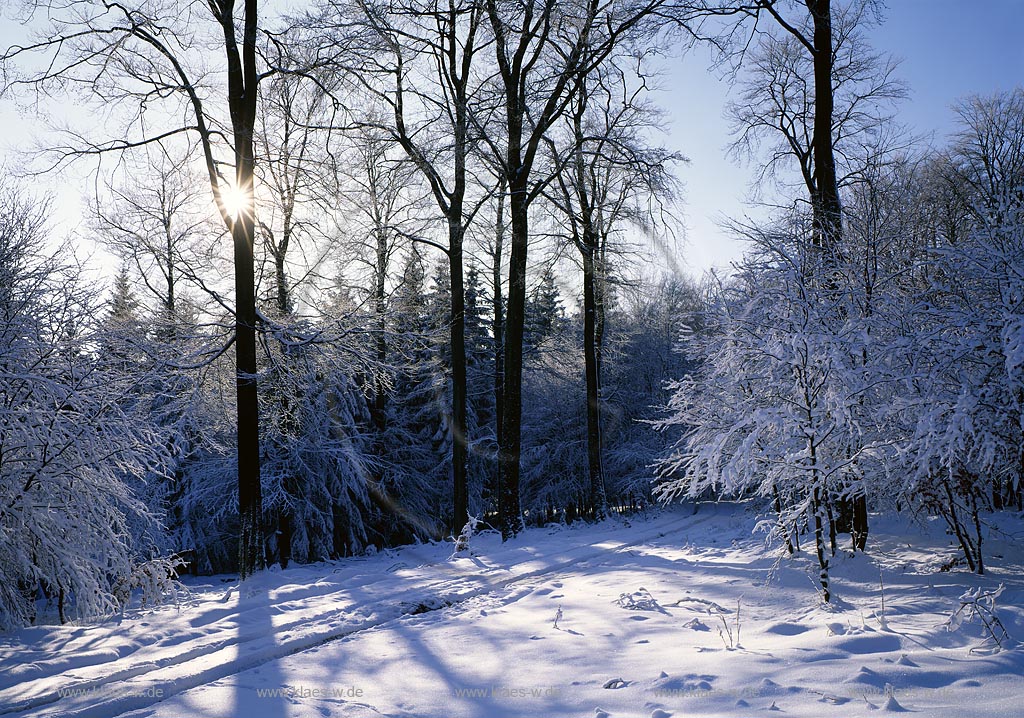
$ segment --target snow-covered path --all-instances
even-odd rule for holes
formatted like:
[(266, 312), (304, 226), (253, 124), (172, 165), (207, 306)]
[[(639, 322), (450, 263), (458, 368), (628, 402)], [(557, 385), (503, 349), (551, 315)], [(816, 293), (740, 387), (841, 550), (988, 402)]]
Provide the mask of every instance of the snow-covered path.
[[(1012, 637), (1024, 636), (1024, 525), (1013, 519), (989, 537), (990, 576), (937, 570), (955, 553), (943, 532), (876, 522), (868, 556), (838, 556), (833, 574), (838, 602), (827, 610), (820, 606), (810, 577), (812, 562), (805, 556), (778, 563), (751, 531), (754, 518), (733, 506), (705, 506), (694, 516), (687, 508), (625, 523), (535, 530), (505, 546), (493, 536), (476, 537), (475, 557), (446, 561), (446, 546), (422, 546), (368, 558), (268, 573), (245, 584), (243, 596), (232, 586), (194, 587), (194, 598), (186, 606), (139, 613), (116, 624), (77, 628), (34, 628), (9, 637), (0, 649), (0, 714), (25, 716), (226, 717), (252, 718), (390, 716), (408, 718), (516, 718), (520, 716), (642, 718), (691, 715), (754, 716), (775, 709), (788, 715), (842, 718), (906, 710), (940, 718), (1018, 716), (1024, 687), (1022, 650), (977, 651), (983, 634), (975, 621), (949, 632), (945, 623), (965, 588), (1007, 586), (996, 610)], [(885, 582), (885, 627), (880, 619), (879, 577)], [(71, 685), (95, 689), (69, 696)]]
[[(28, 629), (0, 643), (0, 716), (108, 716), (148, 706), (181, 692), (297, 652), (394, 620), (398, 617), (459, 603), (531, 579), (563, 570), (587, 560), (649, 541), (692, 522), (682, 510), (669, 519), (631, 530), (629, 522), (609, 522), (604, 531), (569, 542), (546, 542), (540, 549), (520, 542), (503, 547), (493, 536), (476, 537), (479, 545), (488, 549), (484, 555), (448, 561), (448, 545), (409, 547), (370, 558), (265, 573), (241, 585), (197, 587), (179, 609), (164, 607), (132, 620), (95, 626)], [(27, 651), (20, 643), (26, 640), (34, 644)]]

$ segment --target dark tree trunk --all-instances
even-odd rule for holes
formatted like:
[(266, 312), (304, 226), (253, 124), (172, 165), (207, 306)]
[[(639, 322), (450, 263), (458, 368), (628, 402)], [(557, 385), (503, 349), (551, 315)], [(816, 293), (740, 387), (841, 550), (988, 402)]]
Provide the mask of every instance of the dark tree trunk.
[(813, 491), (811, 510), (812, 510), (816, 553), (819, 565), (819, 580), (822, 591), (823, 602), (830, 603), (831, 596), (829, 574), (829, 562), (825, 555), (825, 543), (822, 516), (822, 510), (820, 490), (816, 487)]
[[(291, 295), (287, 276), (286, 259), (292, 231), (291, 211), (287, 204), (287, 197), (282, 197), (285, 208), (280, 242), (269, 241), (275, 269), (276, 299), (276, 308), (279, 316), (283, 319), (292, 313)], [(289, 396), (289, 387), (286, 380), (283, 385), (271, 388), (264, 397), (264, 402), (276, 403), (282, 418), (282, 431), (285, 437), (296, 437), (301, 429), (292, 411), (293, 398)], [(277, 512), (277, 538), (278, 562), (282, 568), (286, 568), (292, 556), (293, 516), (290, 508), (286, 506)], [(285, 344), (282, 348), (282, 366), (279, 371), (279, 376), (287, 379), (292, 350)], [(299, 495), (298, 484), (303, 478), (290, 473), (286, 485), (287, 494), (297, 499)]]
[(1004, 509), (1004, 502), (1003, 485), (1000, 478), (996, 477), (993, 482), (991, 493), (991, 503), (993, 510), (998, 511)]
[(166, 326), (161, 330), (166, 339), (172, 339), (176, 336), (177, 322), (176, 291), (175, 257), (174, 252), (174, 241), (171, 229), (171, 220), (169, 216), (165, 216), (164, 220), (166, 276), (167, 292), (163, 304)]
[(594, 257), (596, 250), (596, 237), (584, 235), (582, 251), (584, 279), (584, 351), (586, 382), (588, 460), (589, 476), (589, 504), (595, 520), (605, 519), (607, 513), (607, 504), (602, 457), (600, 374), (598, 347), (598, 319), (597, 282)]
[(976, 569), (973, 546), (966, 530), (962, 525), (957, 512), (957, 506), (953, 491), (948, 481), (943, 481), (942, 485), (945, 490), (946, 498), (948, 502), (944, 507), (940, 507), (940, 511), (960, 543), (970, 570), (975, 573)]
[(453, 464), (453, 511), (452, 532), (456, 537), (468, 521), (468, 482), (467, 478), (468, 444), (467, 407), (467, 361), (465, 347), (465, 294), (463, 270), (463, 234), (462, 213), (460, 207), (456, 218), (450, 219), (449, 248), (448, 253), (451, 284), (451, 313), (450, 320), (452, 376)]
[(587, 446), (589, 483), (586, 502), (589, 514), (596, 520), (603, 520), (607, 514), (607, 502), (603, 468), (603, 445), (601, 413), (601, 345), (603, 338), (604, 322), (600, 268), (602, 264), (603, 238), (599, 233), (593, 176), (594, 169), (585, 150), (587, 138), (583, 123), (589, 98), (586, 83), (581, 80), (572, 116), (574, 136), (574, 180), (571, 187), (559, 179), (566, 201), (566, 208), (572, 213), (573, 204), (578, 206), (578, 216), (570, 216), (573, 239), (581, 255), (583, 274), (584, 323), (583, 340), (585, 367), (585, 386), (587, 421)]
[(292, 519), (289, 513), (283, 512), (278, 516), (278, 534), (277, 538), (279, 566), (283, 569), (287, 568), (291, 559), (292, 531)]
[(829, 570), (829, 561), (825, 554), (824, 534), (822, 517), (823, 509), (823, 500), (827, 500), (819, 485), (820, 478), (817, 461), (817, 447), (813, 440), (808, 441), (808, 452), (811, 468), (811, 481), (813, 487), (811, 497), (811, 509), (813, 516), (813, 526), (815, 541), (815, 548), (819, 566), (819, 578), (824, 602), (829, 604), (831, 597)]
[[(452, 191), (449, 197), (447, 216), (449, 232), (447, 252), (451, 285), (450, 308), (450, 347), (452, 378), (452, 441), (453, 510), (451, 531), (457, 537), (468, 521), (468, 475), (467, 360), (465, 346), (465, 300), (463, 247), (465, 232), (464, 204), (466, 192), (466, 174), (468, 118), (467, 100), (463, 83), (457, 102), (455, 117), (455, 147), (454, 156), (455, 172)], [(464, 83), (468, 72), (467, 66), (462, 77)]]
[(495, 432), (497, 445), (500, 446), (502, 441), (502, 424), (504, 385), (504, 305), (502, 294), (501, 263), (505, 231), (505, 195), (508, 185), (502, 180), (499, 185), (497, 198), (494, 253), (492, 267), (492, 285), (493, 289), (492, 308), (493, 312), (492, 327), (494, 342), (494, 390), (495, 412)]
[(274, 258), (275, 264), (276, 302), (278, 312), (281, 316), (285, 316), (291, 312), (291, 304), (288, 286), (287, 273), (285, 265), (286, 259), (284, 252), (276, 253)]
[[(779, 492), (777, 486), (773, 486), (774, 509), (779, 517), (781, 524), (782, 522), (782, 506), (781, 497)], [(791, 537), (790, 528), (783, 523), (783, 528), (787, 550), (787, 552), (791, 555), (795, 553), (795, 548)]]
[[(430, 42), (435, 51), (439, 81), (452, 101), (452, 183), (448, 188), (438, 169), (416, 143), (405, 124), (404, 65), (400, 50), (397, 57), (395, 98), (393, 104), (396, 138), (417, 167), (424, 173), (438, 206), (448, 223), (448, 255), (451, 284), (451, 301), (449, 318), (452, 383), (452, 455), (453, 509), (450, 529), (457, 536), (468, 521), (468, 482), (467, 361), (465, 350), (464, 238), (466, 229), (465, 203), (467, 187), (467, 161), (470, 148), (470, 88), (472, 64), (476, 51), (476, 32), (483, 16), (483, 6), (472, 3), (467, 6), (451, 4), (444, 10), (431, 14), (440, 34)], [(466, 25), (460, 25), (460, 19), (466, 19)]]
[(869, 531), (867, 503), (865, 494), (854, 497), (853, 502), (852, 539), (855, 550), (865, 551)]
[(236, 187), (247, 196), (248, 202), (231, 224), (231, 232), (234, 249), (236, 316), (235, 348), (236, 352), (238, 493), (240, 525), (238, 556), (240, 577), (244, 578), (263, 568), (265, 561), (261, 487), (257, 379), (255, 280), (253, 255), (254, 221), (252, 196), (254, 171), (253, 131), (254, 127), (257, 86), (256, 60), (257, 0), (245, 0), (241, 59), (236, 42), (232, 0), (219, 0), (220, 20), (224, 32), (228, 71), (228, 99), (232, 124), (236, 170)]
[[(374, 306), (376, 326), (375, 331), (375, 353), (378, 366), (373, 386), (372, 420), (380, 437), (386, 428), (386, 416), (387, 396), (384, 378), (380, 373), (387, 362), (388, 348), (386, 332), (387, 324), (386, 312), (387, 306), (386, 284), (388, 267), (388, 237), (382, 226), (376, 229), (376, 258), (374, 290)], [(383, 447), (379, 447), (378, 455), (383, 455)]]
[(982, 550), (983, 535), (980, 521), (979, 508), (976, 496), (971, 492), (969, 501), (974, 530), (974, 544), (976, 559), (976, 574), (985, 574), (984, 562)]
[(835, 557), (837, 550), (837, 520), (834, 508), (833, 501), (826, 495), (824, 499), (824, 504), (829, 525), (828, 531), (831, 556)]
[(815, 228), (815, 240), (823, 249), (836, 251), (841, 243), (841, 212), (833, 138), (834, 97), (832, 84), (833, 64), (833, 43), (830, 0), (804, 0), (813, 21), (814, 124), (812, 140), (815, 184), (812, 200)]
[(479, 7), (474, 7), (471, 13), (469, 34), (463, 49), (462, 58), (458, 57), (459, 38), (454, 9), (449, 19), (447, 41), (448, 77), (455, 91), (454, 136), (454, 177), (448, 204), (449, 247), (448, 254), (451, 286), (450, 347), (452, 371), (453, 467), (453, 535), (457, 536), (468, 522), (468, 449), (469, 443), (467, 413), (467, 361), (465, 345), (465, 300), (463, 247), (466, 228), (466, 219), (464, 206), (467, 188), (467, 162), (469, 150), (469, 99), (468, 92), (471, 66), (475, 52), (474, 45), (475, 32), (479, 21)]
[(236, 338), (235, 343), (237, 362), (238, 486), (240, 526), (239, 549), (239, 570), (243, 578), (263, 568), (262, 498), (261, 494), (256, 349), (253, 257), (251, 239), (252, 222), (240, 218), (232, 230), (236, 276)]
[[(562, 116), (577, 89), (580, 76), (610, 54), (617, 38), (648, 11), (642, 10), (612, 27), (612, 19), (608, 18), (610, 35), (598, 50), (590, 46), (591, 32), (599, 10), (597, 3), (587, 4), (565, 24), (557, 15), (558, 6), (555, 2), (502, 4), (492, 0), (486, 0), (485, 5), (493, 34), (493, 43), (504, 103), (506, 143), (501, 161), (501, 174), (508, 183), (511, 225), (508, 300), (504, 341), (504, 384), (499, 455), (499, 512), (503, 538), (507, 539), (519, 532), (523, 525), (519, 494), (520, 475), (523, 349), (530, 205), (546, 182), (530, 179), (537, 153), (546, 133), (558, 117)], [(540, 61), (547, 47), (554, 48), (559, 67), (553, 69)], [(517, 22), (510, 22), (506, 12), (519, 16)], [(545, 73), (543, 82), (537, 76)]]
[[(523, 527), (519, 493), (520, 477), (523, 347), (525, 313), (528, 230), (528, 205), (526, 184), (522, 179), (523, 171), (511, 171), (510, 176), (518, 178), (509, 184), (510, 192), (511, 235), (508, 298), (505, 327), (503, 408), (501, 420), (502, 438), (499, 448), (499, 509), (502, 535), (505, 540), (519, 533)], [(519, 157), (517, 146), (509, 152), (510, 157)]]

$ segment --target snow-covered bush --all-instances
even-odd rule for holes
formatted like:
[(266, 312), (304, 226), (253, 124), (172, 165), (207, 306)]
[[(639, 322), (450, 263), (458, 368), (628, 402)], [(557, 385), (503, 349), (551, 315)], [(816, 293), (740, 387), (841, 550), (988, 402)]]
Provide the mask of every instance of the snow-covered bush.
[(915, 422), (906, 450), (915, 471), (906, 493), (943, 518), (963, 548), (969, 567), (980, 574), (984, 569), (981, 547), (983, 535), (979, 513), (1020, 496), (1024, 429), (1024, 379), (1019, 372), (1016, 356), (1024, 305), (1024, 232), (1014, 210), (1002, 226), (980, 228), (966, 244), (936, 250), (936, 264), (944, 270), (942, 275), (956, 279), (931, 288), (928, 296), (931, 331), (927, 341), (914, 344), (922, 370), (908, 392), (915, 408)]
[(364, 428), (368, 424), (366, 402), (348, 374), (342, 370), (335, 348), (309, 339), (316, 336), (311, 326), (280, 327), (266, 338), (268, 366), (261, 376), (261, 425), (263, 505), (271, 537), (269, 551), (284, 564), (292, 558), (299, 562), (318, 561), (363, 550), (367, 542), (365, 522), (370, 509), (373, 484), (369, 439)]
[(35, 620), (35, 602), (40, 595), (56, 600), (61, 620), (88, 618), (117, 610), (121, 602), (116, 587), (130, 581), (140, 564), (157, 557), (163, 547), (157, 511), (141, 502), (134, 489), (163, 470), (166, 458), (162, 438), (136, 406), (118, 401), (133, 391), (138, 377), (93, 352), (100, 334), (94, 318), (102, 312), (68, 254), (41, 255), (46, 204), (34, 205), (30, 198), (9, 187), (0, 187), (0, 622), (7, 628)]
[(997, 601), (1006, 588), (1001, 582), (997, 588), (988, 590), (978, 587), (966, 590), (959, 598), (959, 606), (952, 613), (946, 624), (947, 630), (952, 632), (959, 629), (965, 624), (977, 621), (983, 628), (983, 645), (972, 650), (972, 652), (981, 648), (991, 641), (991, 645), (986, 648), (1002, 649), (1012, 640), (997, 613)]
[(775, 510), (770, 531), (795, 551), (804, 525), (811, 527), (820, 570), (820, 581), (825, 601), (830, 595), (826, 541), (834, 554), (840, 507), (865, 496), (864, 465), (875, 462), (885, 447), (872, 423), (873, 413), (864, 409), (873, 384), (863, 361), (867, 335), (861, 315), (851, 310), (854, 285), (843, 278), (844, 265), (825, 265), (800, 217), (794, 217), (791, 222), (767, 231), (754, 228), (747, 233), (754, 246), (733, 281), (722, 286), (705, 332), (692, 338), (686, 348), (699, 361), (697, 370), (673, 384), (667, 417), (655, 426), (681, 432), (676, 446), (658, 463), (662, 478), (655, 490), (664, 499), (695, 498), (707, 495), (758, 496)]
[(935, 165), (937, 180), (924, 197), (957, 221), (937, 223), (927, 256), (929, 272), (921, 290), (913, 326), (907, 328), (909, 378), (904, 388), (911, 428), (904, 452), (912, 468), (904, 495), (943, 518), (963, 549), (969, 568), (979, 573), (984, 572), (982, 512), (1011, 503), (1021, 506), (1024, 484), (1024, 377), (1021, 372), (1022, 332), (1024, 328), (1024, 142), (1024, 93), (1020, 89), (986, 98), (970, 98), (957, 107), (961, 127), (950, 149)]
[(990, 98), (974, 98), (959, 107), (963, 127), (948, 152), (938, 156), (881, 158), (845, 194), (843, 244), (825, 252), (796, 217), (777, 227), (744, 229), (752, 246), (735, 277), (721, 286), (705, 329), (685, 345), (699, 368), (674, 383), (662, 428), (676, 432), (677, 445), (660, 460), (658, 493), (666, 499), (707, 495), (757, 496), (773, 509), (772, 531), (795, 552), (802, 532), (812, 530), (826, 599), (828, 591), (823, 535), (827, 527), (833, 554), (836, 533), (852, 529), (854, 548), (865, 547), (868, 506), (917, 509), (943, 518), (963, 550), (970, 570), (983, 573), (984, 512), (1024, 502), (1024, 153), (1024, 95), (1020, 90)]

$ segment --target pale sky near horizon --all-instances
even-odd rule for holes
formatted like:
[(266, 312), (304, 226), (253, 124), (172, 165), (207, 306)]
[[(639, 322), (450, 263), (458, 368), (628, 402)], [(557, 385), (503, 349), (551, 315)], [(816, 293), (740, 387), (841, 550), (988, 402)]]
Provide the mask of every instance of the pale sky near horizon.
[[(883, 24), (867, 33), (875, 49), (903, 58), (897, 75), (908, 83), (911, 96), (898, 107), (898, 119), (917, 133), (934, 135), (934, 143), (941, 144), (954, 125), (950, 105), (963, 96), (1011, 89), (1024, 83), (1024, 0), (888, 0)], [(710, 69), (710, 55), (700, 50), (680, 60), (671, 60), (657, 101), (666, 107), (669, 132), (663, 142), (691, 159), (677, 171), (684, 184), (684, 205), (687, 236), (678, 251), (680, 257), (667, 256), (654, 259), (698, 273), (714, 266), (724, 267), (739, 258), (744, 248), (717, 225), (722, 217), (742, 218), (748, 214), (759, 215), (746, 202), (754, 169), (726, 158), (724, 149), (730, 140), (722, 109), (730, 93), (727, 81)], [(0, 103), (0, 162), (18, 163), (15, 147), (25, 144), (32, 130), (5, 98)], [(66, 175), (55, 178), (51, 186), (64, 205), (80, 204), (87, 189)], [(0, 17), (0, 46), (21, 41), (19, 27)], [(77, 213), (68, 206), (65, 213), (72, 217)], [(64, 223), (74, 227), (74, 219)]]

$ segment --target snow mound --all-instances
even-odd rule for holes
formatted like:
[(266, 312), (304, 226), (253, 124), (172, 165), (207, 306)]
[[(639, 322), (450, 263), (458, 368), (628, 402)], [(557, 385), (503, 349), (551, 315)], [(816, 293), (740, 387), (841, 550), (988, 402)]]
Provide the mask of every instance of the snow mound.
[(796, 636), (811, 630), (809, 627), (800, 624), (790, 623), (778, 623), (765, 628), (763, 632), (784, 636)]

